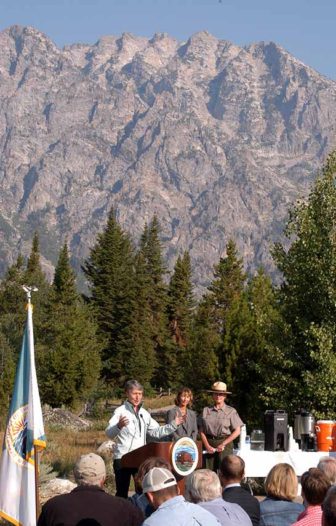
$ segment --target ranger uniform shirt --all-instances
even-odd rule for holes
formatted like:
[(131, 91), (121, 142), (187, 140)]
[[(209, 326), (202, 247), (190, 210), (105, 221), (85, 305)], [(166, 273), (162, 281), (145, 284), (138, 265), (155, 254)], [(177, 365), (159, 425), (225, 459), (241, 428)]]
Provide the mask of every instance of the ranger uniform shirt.
[(243, 422), (234, 408), (225, 404), (222, 408), (208, 407), (204, 407), (200, 421), (200, 431), (209, 436), (218, 437), (229, 436), (236, 429), (242, 426)]

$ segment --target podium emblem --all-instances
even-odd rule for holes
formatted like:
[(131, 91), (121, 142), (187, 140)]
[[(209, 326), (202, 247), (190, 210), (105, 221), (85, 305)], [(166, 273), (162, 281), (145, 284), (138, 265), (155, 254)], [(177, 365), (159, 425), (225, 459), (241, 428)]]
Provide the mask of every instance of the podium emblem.
[(191, 438), (187, 437), (182, 437), (175, 443), (172, 449), (172, 464), (175, 471), (178, 475), (182, 476), (186, 476), (192, 473), (196, 469), (198, 462), (198, 449), (196, 444)]

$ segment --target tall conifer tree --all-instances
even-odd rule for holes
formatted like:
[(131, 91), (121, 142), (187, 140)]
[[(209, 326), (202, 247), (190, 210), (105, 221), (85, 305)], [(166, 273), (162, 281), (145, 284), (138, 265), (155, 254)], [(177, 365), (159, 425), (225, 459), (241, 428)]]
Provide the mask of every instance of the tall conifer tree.
[(67, 245), (65, 244), (60, 252), (53, 283), (49, 294), (43, 344), (37, 346), (40, 382), (40, 388), (43, 401), (53, 406), (64, 404), (73, 406), (89, 397), (96, 385), (100, 369), (100, 344), (97, 335), (97, 327), (88, 306), (83, 301), (76, 290), (75, 281), (75, 275), (70, 265)]
[(150, 224), (145, 226), (144, 230), (140, 243), (140, 252), (143, 258), (147, 277), (147, 297), (151, 315), (151, 335), (153, 340), (156, 359), (156, 370), (154, 376), (155, 383), (159, 386), (169, 386), (176, 367), (175, 358), (172, 352), (172, 345), (169, 335), (167, 312), (167, 286), (164, 280), (166, 269), (163, 261), (161, 241), (159, 236), (160, 230), (158, 219), (155, 215)]
[(172, 351), (175, 355), (175, 359), (176, 367), (174, 373), (175, 383), (180, 385), (186, 382), (185, 375), (186, 368), (190, 365), (191, 360), (190, 353), (190, 343), (192, 322), (194, 306), (193, 289), (191, 278), (191, 265), (189, 253), (185, 252), (182, 257), (179, 256), (175, 265), (174, 272), (170, 280), (168, 292), (168, 315), (170, 331), (173, 344)]
[(282, 403), (293, 410), (303, 406), (314, 411), (317, 417), (332, 418), (336, 417), (336, 235), (336, 151), (329, 156), (320, 176), (313, 186), (307, 199), (296, 203), (291, 209), (288, 223), (285, 230), (285, 234), (291, 244), (288, 249), (286, 245), (276, 244), (274, 251), (274, 258), (284, 278), (280, 293), (280, 297), (284, 321), (282, 338), (279, 342), (279, 358), (272, 376), (283, 379), (276, 395), (281, 393)]
[(227, 327), (232, 320), (231, 309), (235, 312), (243, 294), (246, 275), (243, 269), (243, 261), (239, 257), (235, 242), (229, 239), (226, 249), (226, 256), (220, 258), (219, 262), (214, 268), (214, 279), (208, 288), (207, 301), (209, 304), (211, 315), (214, 321), (217, 333), (221, 337), (220, 342), (216, 351), (219, 362), (219, 370), (221, 375), (230, 374), (228, 369), (232, 368), (232, 360), (229, 356), (225, 342)]
[(213, 382), (219, 379), (219, 369), (218, 358), (216, 352), (220, 343), (220, 336), (217, 331), (212, 314), (212, 308), (206, 295), (198, 305), (193, 325), (191, 336), (189, 362), (186, 366), (185, 375), (186, 384), (192, 387), (197, 396), (197, 408), (200, 409), (207, 404), (208, 397), (205, 392)]
[(129, 367), (125, 367), (125, 359), (131, 357), (136, 360), (133, 330), (136, 288), (135, 283), (135, 274), (134, 251), (130, 238), (121, 228), (116, 219), (113, 208), (109, 215), (107, 224), (103, 232), (98, 234), (96, 243), (91, 250), (90, 254), (83, 267), (83, 271), (89, 283), (91, 293), (90, 302), (94, 309), (101, 336), (105, 342), (102, 356), (104, 377), (115, 386), (123, 383), (129, 374)]

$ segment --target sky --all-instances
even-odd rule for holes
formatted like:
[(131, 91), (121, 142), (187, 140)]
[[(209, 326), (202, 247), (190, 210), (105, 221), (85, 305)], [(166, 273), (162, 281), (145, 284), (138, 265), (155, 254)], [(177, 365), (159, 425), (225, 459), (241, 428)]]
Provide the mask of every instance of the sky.
[(330, 78), (336, 79), (336, 0), (330, 0), (0, 0), (0, 30), (15, 24), (32, 26), (43, 32), (60, 47), (74, 43), (94, 44), (103, 35), (121, 35), (124, 31), (140, 36), (152, 37), (155, 32), (165, 32), (183, 42), (195, 32), (205, 30), (217, 37), (241, 45), (262, 41), (274, 41), (305, 63)]

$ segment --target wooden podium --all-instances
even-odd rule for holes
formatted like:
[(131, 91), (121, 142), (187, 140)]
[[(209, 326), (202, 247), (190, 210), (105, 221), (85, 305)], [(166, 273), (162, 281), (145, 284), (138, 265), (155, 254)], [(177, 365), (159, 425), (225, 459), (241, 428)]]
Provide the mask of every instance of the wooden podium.
[[(175, 442), (151, 442), (126, 454), (122, 458), (121, 463), (122, 467), (129, 468), (138, 468), (144, 460), (150, 457), (160, 457), (166, 460), (172, 465), (172, 450)], [(178, 482), (178, 486), (182, 496), (184, 493), (184, 477), (179, 475), (175, 471), (174, 474)], [(202, 468), (202, 442), (197, 440), (198, 456), (198, 461), (197, 468)]]

